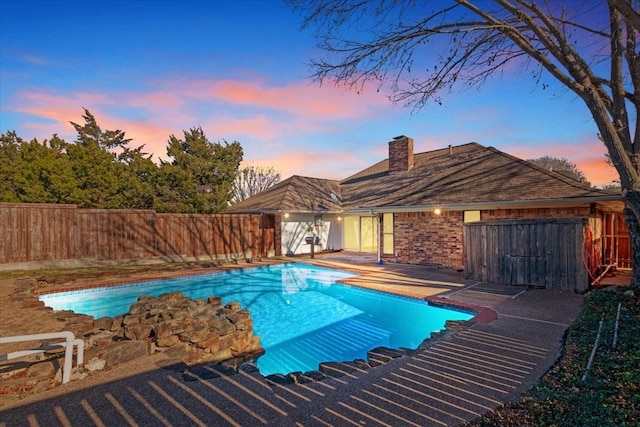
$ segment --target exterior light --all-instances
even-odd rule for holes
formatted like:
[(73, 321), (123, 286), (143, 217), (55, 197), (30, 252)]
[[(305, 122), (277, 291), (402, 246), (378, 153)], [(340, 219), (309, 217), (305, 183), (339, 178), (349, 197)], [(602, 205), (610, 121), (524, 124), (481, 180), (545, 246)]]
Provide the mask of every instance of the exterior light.
[(435, 215), (439, 215), (441, 214), (441, 210), (440, 208), (436, 208), (434, 211)]
[(339, 215), (337, 218), (338, 221), (341, 221), (342, 219), (341, 215), (340, 217)]
[(289, 218), (289, 213), (285, 213), (284, 216), (285, 218)]

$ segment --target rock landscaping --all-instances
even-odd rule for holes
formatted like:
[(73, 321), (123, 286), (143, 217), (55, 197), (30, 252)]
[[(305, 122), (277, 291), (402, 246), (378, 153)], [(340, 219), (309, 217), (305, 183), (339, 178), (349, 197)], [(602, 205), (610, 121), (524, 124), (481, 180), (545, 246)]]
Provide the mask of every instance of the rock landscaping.
[[(34, 278), (15, 279), (13, 293), (9, 296), (20, 309), (34, 313), (34, 327), (19, 328), (15, 334), (28, 334), (40, 332), (45, 321), (50, 331), (68, 330), (85, 342), (84, 365), (72, 368), (71, 381), (84, 378), (94, 371), (109, 370), (119, 365), (146, 358), (161, 353), (168, 360), (191, 367), (202, 363), (222, 363), (235, 370), (244, 362), (254, 360), (264, 353), (259, 337), (253, 334), (253, 324), (248, 311), (235, 302), (224, 305), (219, 297), (213, 296), (206, 300), (195, 300), (185, 297), (179, 292), (165, 294), (158, 297), (141, 296), (126, 314), (113, 318), (95, 318), (65, 310), (53, 311), (32, 295), (42, 281)], [(61, 361), (64, 356), (64, 348), (59, 348), (14, 360), (5, 361), (0, 366), (0, 397), (4, 396), (29, 394), (54, 387), (61, 382)], [(38, 347), (48, 342), (29, 342), (13, 348), (2, 347), (4, 352)]]
[(90, 345), (113, 341), (109, 346), (99, 345), (92, 352), (101, 357), (112, 352), (108, 350), (126, 341), (144, 343), (147, 354), (168, 351), (174, 356), (182, 356), (182, 361), (188, 365), (211, 362), (219, 362), (233, 360), (237, 362), (252, 359), (264, 353), (259, 343), (259, 337), (253, 334), (253, 324), (248, 310), (241, 308), (239, 303), (234, 302), (223, 305), (220, 297), (210, 297), (205, 301), (186, 298), (179, 291), (155, 297), (149, 296), (141, 296), (125, 315), (114, 318), (102, 318), (94, 320), (95, 327), (91, 334), (86, 337)]

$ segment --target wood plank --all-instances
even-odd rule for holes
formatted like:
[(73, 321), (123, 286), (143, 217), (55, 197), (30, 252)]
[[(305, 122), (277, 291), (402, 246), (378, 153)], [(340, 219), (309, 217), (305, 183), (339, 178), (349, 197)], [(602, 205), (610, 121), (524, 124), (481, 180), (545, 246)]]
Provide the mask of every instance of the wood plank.
[(488, 275), (487, 271), (488, 267), (488, 259), (486, 235), (487, 233), (487, 225), (483, 225), (480, 230), (481, 236), (480, 234), (481, 256), (482, 261), (481, 268), (481, 276), (480, 280), (484, 281), (488, 281)]

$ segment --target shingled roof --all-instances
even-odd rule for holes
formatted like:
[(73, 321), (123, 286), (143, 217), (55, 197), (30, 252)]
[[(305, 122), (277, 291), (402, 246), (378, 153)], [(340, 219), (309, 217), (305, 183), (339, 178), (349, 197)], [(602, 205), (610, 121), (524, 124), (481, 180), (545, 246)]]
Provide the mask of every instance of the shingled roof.
[(345, 212), (375, 209), (379, 211), (416, 210), (430, 209), (436, 206), (452, 209), (485, 209), (523, 205), (580, 204), (593, 202), (619, 200), (620, 196), (590, 187), (561, 173), (550, 171), (491, 147), (485, 147), (475, 142), (448, 148), (415, 154), (413, 167), (407, 171), (389, 173), (389, 158), (377, 163), (341, 181), (294, 176), (259, 194), (229, 208), (228, 212), (268, 211), (309, 212)]
[(225, 212), (342, 212), (342, 207), (339, 202), (340, 196), (340, 181), (307, 177), (295, 175), (262, 192), (229, 207)]

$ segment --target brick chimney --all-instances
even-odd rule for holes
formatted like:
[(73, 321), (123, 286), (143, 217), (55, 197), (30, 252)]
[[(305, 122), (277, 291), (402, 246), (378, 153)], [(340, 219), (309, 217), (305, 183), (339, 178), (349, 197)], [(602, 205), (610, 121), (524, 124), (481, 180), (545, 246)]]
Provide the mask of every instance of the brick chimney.
[(413, 139), (402, 135), (394, 138), (389, 143), (389, 173), (405, 172), (411, 170), (414, 164)]

